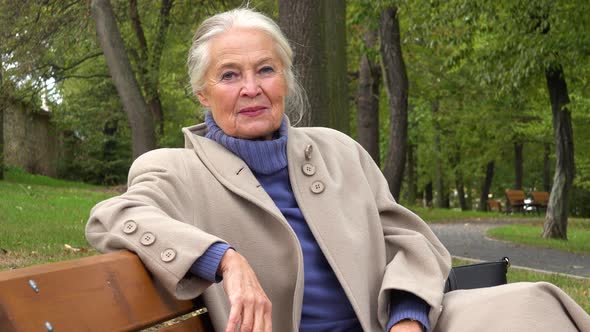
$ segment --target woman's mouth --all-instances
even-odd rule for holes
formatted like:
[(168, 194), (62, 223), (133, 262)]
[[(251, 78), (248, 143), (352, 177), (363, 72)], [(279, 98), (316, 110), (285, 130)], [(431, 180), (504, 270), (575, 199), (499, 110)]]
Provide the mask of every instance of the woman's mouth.
[(254, 107), (249, 107), (241, 108), (238, 113), (241, 115), (252, 117), (257, 116), (263, 112), (268, 108), (264, 106), (252, 106)]

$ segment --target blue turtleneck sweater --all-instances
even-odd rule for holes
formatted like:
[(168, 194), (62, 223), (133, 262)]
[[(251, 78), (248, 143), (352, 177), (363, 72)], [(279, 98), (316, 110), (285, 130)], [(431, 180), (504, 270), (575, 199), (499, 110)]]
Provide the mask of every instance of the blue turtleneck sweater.
[[(327, 331), (362, 331), (360, 324), (346, 295), (308, 226), (294, 197), (288, 176), (286, 148), (287, 138), (287, 123), (285, 118), (272, 140), (257, 141), (240, 139), (226, 135), (215, 123), (209, 112), (205, 119), (208, 130), (206, 137), (216, 141), (241, 158), (250, 168), (257, 179), (285, 217), (297, 236), (302, 248), (304, 265), (304, 288), (302, 314), (300, 326), (300, 331), (310, 332)], [(390, 319), (387, 330), (395, 323), (403, 319), (417, 319), (427, 328), (428, 324), (427, 314), (430, 307), (419, 298), (409, 293), (396, 292), (393, 297)], [(196, 261), (190, 269), (193, 274), (211, 281), (219, 282), (221, 278), (215, 274), (222, 256), (230, 246), (222, 243), (216, 243), (209, 248), (207, 252)]]

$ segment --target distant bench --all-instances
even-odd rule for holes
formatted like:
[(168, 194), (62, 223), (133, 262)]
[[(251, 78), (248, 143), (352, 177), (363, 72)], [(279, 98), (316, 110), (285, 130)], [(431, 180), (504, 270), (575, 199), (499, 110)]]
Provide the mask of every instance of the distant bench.
[(61, 332), (70, 331), (136, 331), (149, 328), (149, 331), (174, 332), (202, 332), (213, 331), (205, 308), (189, 300), (177, 300), (160, 286), (154, 282), (137, 256), (129, 251), (119, 251), (85, 258), (0, 272), (0, 332), (27, 331)]
[(524, 208), (525, 206), (525, 199), (527, 198), (525, 192), (521, 190), (512, 190), (508, 189), (505, 191), (506, 199), (506, 211), (507, 213), (515, 211), (525, 212)]
[(530, 206), (535, 208), (535, 210), (539, 213), (541, 209), (546, 209), (548, 204), (549, 198), (549, 192), (531, 192), (531, 202), (525, 202), (527, 197), (524, 191), (520, 190), (509, 190), (509, 189), (505, 191), (506, 197), (506, 212), (508, 213), (514, 210), (525, 212), (525, 208)]
[(535, 207), (537, 211), (541, 211), (539, 210), (544, 209), (546, 210), (548, 205), (549, 199), (549, 193), (547, 192), (531, 192), (532, 201), (531, 205)]

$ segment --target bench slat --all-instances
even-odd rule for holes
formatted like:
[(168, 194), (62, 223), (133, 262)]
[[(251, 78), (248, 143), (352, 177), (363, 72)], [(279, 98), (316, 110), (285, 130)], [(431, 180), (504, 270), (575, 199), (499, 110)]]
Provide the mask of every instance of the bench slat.
[[(56, 332), (67, 331), (134, 331), (194, 311), (192, 301), (177, 300), (155, 284), (137, 256), (127, 251), (118, 252), (51, 264), (0, 272), (0, 331), (47, 331), (45, 325), (48, 321)], [(38, 289), (36, 293), (28, 281), (33, 280)]]
[(192, 317), (177, 324), (165, 327), (159, 330), (159, 332), (208, 332), (207, 328), (202, 319), (198, 316)]

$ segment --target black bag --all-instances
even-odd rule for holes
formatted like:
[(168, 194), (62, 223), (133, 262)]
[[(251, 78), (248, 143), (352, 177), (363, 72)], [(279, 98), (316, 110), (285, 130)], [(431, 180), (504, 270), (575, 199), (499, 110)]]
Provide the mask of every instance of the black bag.
[(506, 284), (507, 280), (506, 276), (508, 268), (510, 267), (510, 262), (508, 257), (504, 257), (500, 261), (494, 262), (487, 262), (456, 267), (452, 268), (446, 282), (444, 292), (448, 292), (460, 289), (470, 289), (495, 286)]

